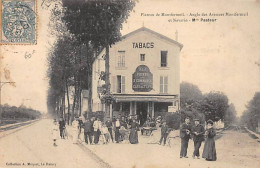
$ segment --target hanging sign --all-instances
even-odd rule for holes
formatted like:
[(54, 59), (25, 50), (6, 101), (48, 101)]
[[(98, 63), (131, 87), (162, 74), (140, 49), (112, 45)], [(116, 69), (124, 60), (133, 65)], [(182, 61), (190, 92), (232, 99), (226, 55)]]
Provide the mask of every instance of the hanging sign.
[(151, 73), (149, 68), (145, 65), (141, 65), (137, 67), (135, 72), (133, 73), (132, 80), (132, 88), (134, 91), (141, 92), (148, 92), (152, 90), (153, 88), (153, 74)]

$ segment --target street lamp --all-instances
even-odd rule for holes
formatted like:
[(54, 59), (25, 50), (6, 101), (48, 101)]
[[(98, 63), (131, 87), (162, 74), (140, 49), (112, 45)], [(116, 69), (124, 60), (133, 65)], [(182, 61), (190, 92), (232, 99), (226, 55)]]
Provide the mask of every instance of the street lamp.
[(2, 112), (1, 99), (1, 93), (2, 87), (6, 84), (13, 84), (16, 82), (0, 82), (0, 125), (2, 121)]

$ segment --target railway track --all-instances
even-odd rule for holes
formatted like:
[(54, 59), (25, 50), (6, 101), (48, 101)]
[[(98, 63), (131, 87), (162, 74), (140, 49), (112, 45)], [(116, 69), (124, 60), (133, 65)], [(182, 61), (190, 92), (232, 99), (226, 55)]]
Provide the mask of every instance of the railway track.
[(18, 123), (14, 125), (9, 125), (11, 126), (6, 125), (5, 127), (0, 127), (0, 132), (3, 131), (5, 131), (13, 129), (18, 128), (25, 125), (32, 123), (30, 122), (25, 122), (27, 123), (21, 122), (23, 123)]
[(39, 122), (38, 118), (37, 120), (32, 120), (24, 122), (17, 123), (13, 124), (3, 125), (5, 126), (0, 126), (0, 138), (2, 138), (6, 136), (16, 132), (33, 124), (37, 122), (38, 120)]

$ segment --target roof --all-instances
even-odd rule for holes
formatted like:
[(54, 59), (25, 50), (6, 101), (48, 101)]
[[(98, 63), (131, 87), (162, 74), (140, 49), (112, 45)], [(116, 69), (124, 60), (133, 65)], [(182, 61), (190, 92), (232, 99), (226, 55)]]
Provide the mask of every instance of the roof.
[(155, 35), (156, 36), (162, 39), (166, 39), (165, 40), (175, 44), (180, 47), (181, 50), (183, 46), (181, 43), (180, 43), (170, 38), (163, 35), (152, 30), (145, 27), (142, 27), (138, 29), (123, 36), (122, 35), (122, 39), (125, 39), (139, 32), (144, 31), (148, 32)]
[[(145, 27), (142, 27), (125, 35), (121, 37), (121, 39), (125, 39), (139, 32), (144, 31), (148, 32), (155, 35), (156, 36), (162, 39), (166, 39), (165, 40), (175, 44), (180, 47), (180, 51), (183, 47), (184, 46), (180, 43), (174, 40), (163, 35), (152, 30)], [(101, 52), (98, 55), (98, 56), (103, 53), (105, 52), (105, 48), (103, 48)]]

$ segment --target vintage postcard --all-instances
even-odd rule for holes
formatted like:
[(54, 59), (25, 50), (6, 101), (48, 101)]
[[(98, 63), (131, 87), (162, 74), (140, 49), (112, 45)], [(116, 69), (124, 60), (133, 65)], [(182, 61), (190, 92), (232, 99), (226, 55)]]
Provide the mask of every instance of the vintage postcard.
[(260, 150), (260, 0), (83, 0), (1, 0), (0, 29), (0, 168), (7, 168), (259, 168)]

